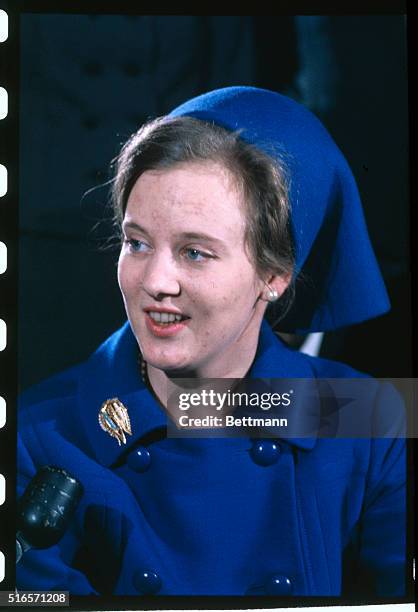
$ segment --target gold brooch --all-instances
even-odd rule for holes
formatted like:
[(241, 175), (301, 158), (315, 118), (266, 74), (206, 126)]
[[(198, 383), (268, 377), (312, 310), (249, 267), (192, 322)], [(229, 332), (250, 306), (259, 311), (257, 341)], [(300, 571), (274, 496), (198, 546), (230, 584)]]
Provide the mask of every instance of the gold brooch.
[(117, 439), (119, 445), (120, 447), (121, 443), (126, 444), (126, 440), (125, 433), (132, 435), (130, 420), (127, 409), (119, 399), (114, 398), (105, 401), (100, 408), (98, 419), (102, 429)]

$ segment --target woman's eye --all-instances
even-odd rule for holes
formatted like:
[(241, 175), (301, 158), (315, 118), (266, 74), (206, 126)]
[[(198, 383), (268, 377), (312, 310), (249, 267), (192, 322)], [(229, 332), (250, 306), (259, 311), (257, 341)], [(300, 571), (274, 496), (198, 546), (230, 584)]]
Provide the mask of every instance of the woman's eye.
[(140, 240), (134, 239), (125, 239), (125, 241), (131, 251), (137, 253), (141, 252), (145, 252), (149, 247), (147, 244)]
[(203, 252), (198, 249), (194, 248), (187, 248), (183, 251), (188, 259), (195, 262), (200, 262), (211, 257), (208, 253)]

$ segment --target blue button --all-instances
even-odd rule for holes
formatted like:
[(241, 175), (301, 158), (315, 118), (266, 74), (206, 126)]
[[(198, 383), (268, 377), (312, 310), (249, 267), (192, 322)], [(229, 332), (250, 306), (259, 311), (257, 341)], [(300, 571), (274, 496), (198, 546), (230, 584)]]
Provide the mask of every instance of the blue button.
[(150, 571), (139, 571), (135, 573), (133, 579), (133, 583), (137, 591), (141, 593), (150, 595), (158, 593), (162, 586), (161, 580), (157, 573)]
[(291, 581), (288, 577), (278, 574), (274, 574), (268, 579), (265, 584), (265, 590), (266, 594), (271, 595), (287, 595), (291, 594), (292, 590), (292, 585)]
[(127, 461), (128, 465), (134, 470), (138, 472), (144, 472), (150, 468), (151, 462), (151, 457), (150, 453), (147, 448), (141, 446), (136, 448), (133, 452), (129, 454)]
[(275, 464), (278, 460), (281, 450), (279, 445), (276, 441), (272, 440), (259, 440), (254, 442), (253, 446), (250, 451), (250, 455), (255, 463), (261, 466), (269, 466)]

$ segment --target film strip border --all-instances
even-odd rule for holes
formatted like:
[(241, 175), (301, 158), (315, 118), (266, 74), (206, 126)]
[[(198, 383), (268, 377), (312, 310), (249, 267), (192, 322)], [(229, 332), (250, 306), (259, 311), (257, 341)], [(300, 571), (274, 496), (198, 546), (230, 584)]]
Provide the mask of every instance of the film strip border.
[(16, 440), (17, 359), (17, 319), (18, 219), (18, 95), (19, 74), (18, 19), (14, 17), (8, 2), (0, 0), (0, 590), (14, 590), (15, 582), (15, 526)]

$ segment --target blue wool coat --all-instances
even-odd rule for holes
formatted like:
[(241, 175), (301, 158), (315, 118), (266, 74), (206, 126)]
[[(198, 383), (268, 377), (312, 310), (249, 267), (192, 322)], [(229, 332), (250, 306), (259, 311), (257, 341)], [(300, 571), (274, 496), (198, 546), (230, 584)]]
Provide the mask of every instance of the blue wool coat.
[[(349, 595), (368, 592), (383, 596), (404, 594), (405, 518), (405, 447), (403, 439), (325, 439), (309, 438), (255, 441), (248, 438), (179, 439), (165, 437), (166, 415), (140, 380), (138, 372), (138, 347), (128, 324), (108, 339), (87, 362), (50, 379), (24, 395), (19, 418), (19, 487), (21, 491), (39, 467), (48, 464), (65, 468), (83, 483), (85, 493), (61, 543), (47, 550), (30, 550), (17, 567), (18, 589), (64, 589), (76, 594), (242, 595), (246, 594)], [(306, 356), (287, 348), (263, 322), (257, 356), (250, 372), (251, 377), (351, 377), (360, 375), (345, 365)], [(133, 432), (124, 448), (99, 427), (97, 414), (104, 400), (116, 396), (128, 407)], [(381, 386), (376, 381), (372, 412), (384, 400)], [(399, 423), (393, 423), (394, 436)]]

